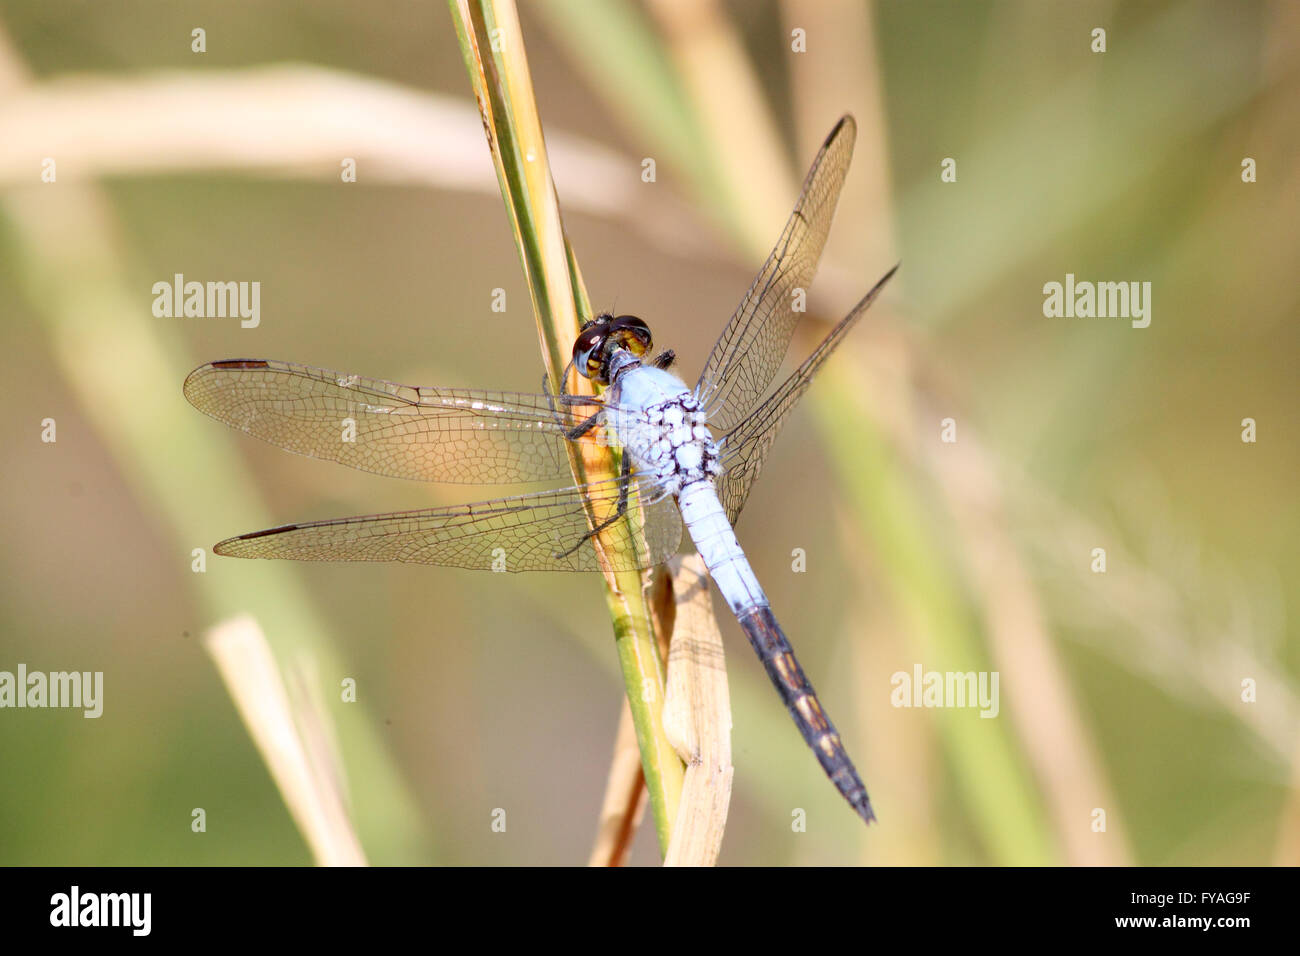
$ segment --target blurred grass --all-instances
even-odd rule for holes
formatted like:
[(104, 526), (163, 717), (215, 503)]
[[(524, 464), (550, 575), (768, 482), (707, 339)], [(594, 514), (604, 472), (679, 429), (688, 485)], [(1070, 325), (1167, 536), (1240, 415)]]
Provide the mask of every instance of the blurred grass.
[[(839, 477), (857, 507), (857, 527), (876, 544), (919, 659), (943, 659), (947, 671), (990, 670), (974, 618), (976, 613), (930, 538), (935, 531), (925, 519), (925, 507), (915, 493), (915, 478), (872, 435), (875, 427), (864, 417), (845, 414), (854, 406), (854, 394), (870, 384), (864, 379), (847, 380), (826, 374), (819, 384), (823, 431), (839, 465)], [(647, 59), (653, 63), (681, 62), (694, 111), (672, 114), (678, 129), (664, 138), (670, 143), (700, 128), (710, 131), (705, 155), (725, 156), (723, 180), (747, 183), (746, 196), (766, 198), (731, 238), (759, 262), (779, 230), (751, 228), (772, 216), (783, 193), (791, 204), (797, 191), (781, 157), (764, 137), (739, 142), (732, 130), (737, 123), (773, 129), (777, 124), (756, 105), (737, 110), (737, 102), (753, 104), (757, 82), (747, 61), (730, 53), (741, 45), (712, 4), (683, 5), (666, 3), (652, 6), (662, 14), (670, 48)], [(1007, 722), (971, 723), (966, 713), (941, 711), (938, 717), (950, 756), (989, 854), (998, 862), (1028, 865), (1050, 862), (1054, 855), (1040, 806), (1033, 796)], [(636, 82), (625, 65), (596, 61), (583, 71), (606, 79), (600, 88), (614, 95)], [(695, 174), (695, 192), (714, 198), (715, 215), (725, 222), (727, 194), (708, 190), (710, 163), (687, 166), (682, 174)], [(581, 37), (561, 27), (555, 33), (566, 38), (572, 56), (600, 58)], [(864, 136), (878, 135), (878, 127), (866, 127)]]
[[(196, 427), (179, 395), (173, 370), (187, 362), (173, 337), (152, 328), (129, 291), (131, 270), (114, 244), (112, 218), (104, 196), (92, 186), (64, 185), (57, 191), (29, 187), (12, 191), (2, 199), (11, 254), (15, 256), (23, 289), (44, 327), (66, 383), (80, 401), (138, 497), (167, 524), (175, 560), (188, 565), (190, 549), (209, 547), (202, 518), (209, 512), (256, 515), (261, 510), (253, 483), (233, 466), (237, 459), (224, 437)], [(301, 654), (312, 658), (334, 688), (346, 671), (329, 645), (329, 629), (303, 593), (292, 569), (279, 567), (262, 577), (222, 565), (190, 578), (208, 623), (249, 612), (262, 624), (281, 663)], [(348, 770), (367, 783), (355, 796), (356, 825), (376, 859), (397, 863), (422, 859), (426, 840), (413, 805), (362, 707), (335, 709)], [(254, 524), (271, 523), (267, 515), (250, 519)]]

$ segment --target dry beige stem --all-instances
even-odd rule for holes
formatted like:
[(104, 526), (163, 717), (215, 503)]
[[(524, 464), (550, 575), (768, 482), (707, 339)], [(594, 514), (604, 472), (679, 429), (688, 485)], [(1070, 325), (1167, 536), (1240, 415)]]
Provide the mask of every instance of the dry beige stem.
[(595, 843), (588, 861), (589, 866), (620, 866), (625, 864), (637, 829), (644, 814), (648, 794), (645, 787), (635, 729), (627, 702), (624, 700)]
[(733, 774), (730, 734), (732, 725), (723, 645), (711, 604), (708, 574), (698, 554), (682, 558), (673, 577), (675, 619), (668, 659), (667, 688), (663, 719), (666, 734), (686, 764), (681, 805), (664, 865), (715, 865), (727, 819)]
[(216, 625), (207, 632), (203, 644), (214, 659), (244, 723), (268, 767), (293, 818), (319, 865), (366, 866), (364, 854), (348, 815), (340, 765), (332, 754), (332, 732), (322, 711), (312, 706), (306, 694), (292, 705), (267, 641), (255, 620), (246, 615)]
[[(723, 645), (711, 604), (708, 574), (697, 554), (672, 562), (672, 573), (653, 572), (647, 598), (661, 639), (672, 636), (667, 652), (667, 682), (663, 717), (665, 733), (686, 765), (680, 808), (664, 865), (715, 865), (727, 819), (733, 773), (730, 742), (731, 718)], [(590, 865), (621, 865), (625, 860), (645, 805), (645, 793), (634, 732), (625, 704), (607, 786), (597, 839), (589, 861)]]
[[(57, 157), (60, 181), (184, 171), (234, 170), (270, 177), (339, 182), (343, 159), (355, 159), (359, 184), (415, 185), (496, 195), (498, 186), (483, 147), (482, 122), (471, 100), (415, 90), (384, 81), (303, 64), (202, 72), (162, 71), (127, 76), (89, 75), (55, 78), (14, 88), (0, 102), (0, 186), (25, 185), (39, 180), (41, 157)], [(678, 198), (662, 191), (649, 192), (626, 172), (633, 160), (586, 138), (551, 129), (546, 138), (556, 181), (567, 208), (627, 222), (660, 247), (681, 255), (723, 261), (723, 251)], [(0, 83), (9, 70), (0, 49)]]

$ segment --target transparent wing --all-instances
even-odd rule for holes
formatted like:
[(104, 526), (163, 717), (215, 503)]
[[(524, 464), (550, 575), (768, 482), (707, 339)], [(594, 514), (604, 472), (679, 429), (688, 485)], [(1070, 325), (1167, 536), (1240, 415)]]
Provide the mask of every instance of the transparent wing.
[(724, 437), (722, 452), (724, 472), (717, 480), (718, 494), (730, 521), (735, 524), (755, 479), (760, 473), (768, 451), (775, 440), (786, 418), (797, 404), (818, 370), (870, 306), (882, 288), (898, 269), (897, 264), (880, 279), (861, 301), (837, 324), (817, 348), (761, 406)]
[[(595, 548), (586, 537), (589, 529), (588, 504), (597, 523), (617, 513), (623, 481), (619, 480), (448, 507), (293, 524), (230, 538), (214, 547), (217, 554), (236, 557), (324, 561), (394, 561), (475, 569), (599, 571)], [(660, 563), (678, 551), (683, 523), (671, 496), (650, 505), (633, 496), (628, 512), (629, 520), (612, 525), (601, 536), (612, 546), (606, 552), (616, 570), (640, 569)]]
[(725, 432), (745, 418), (764, 393), (780, 365), (802, 312), (794, 311), (793, 289), (807, 289), (816, 271), (852, 155), (857, 126), (852, 117), (846, 114), (829, 134), (806, 177), (800, 197), (776, 245), (711, 352), (695, 391), (712, 423)]
[[(239, 359), (210, 363), (195, 369), (184, 382), (184, 395), (200, 411), (260, 439), (298, 454), (340, 462), (355, 468), (391, 477), (457, 483), (504, 483), (571, 478), (565, 432), (602, 408), (595, 399), (492, 391), (410, 386), (279, 361)], [(587, 437), (599, 438), (600, 428)]]

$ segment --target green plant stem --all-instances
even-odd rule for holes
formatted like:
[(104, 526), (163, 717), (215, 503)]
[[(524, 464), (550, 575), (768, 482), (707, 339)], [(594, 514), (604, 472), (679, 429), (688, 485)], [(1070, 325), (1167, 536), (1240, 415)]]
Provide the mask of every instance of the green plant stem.
[[(448, 0), (475, 93), (530, 291), (544, 359), (553, 388), (560, 391), (568, 356), (584, 315), (590, 315), (590, 306), (577, 263), (563, 229), (514, 4), (508, 0)], [(680, 799), (684, 767), (665, 736), (662, 723), (665, 671), (646, 601), (641, 572), (614, 571), (604, 560), (603, 535), (594, 540), (605, 570), (606, 596), (628, 699), (635, 727), (661, 851), (665, 851)], [(576, 482), (610, 480), (618, 475), (618, 457), (607, 452), (583, 458), (575, 447), (570, 452)]]

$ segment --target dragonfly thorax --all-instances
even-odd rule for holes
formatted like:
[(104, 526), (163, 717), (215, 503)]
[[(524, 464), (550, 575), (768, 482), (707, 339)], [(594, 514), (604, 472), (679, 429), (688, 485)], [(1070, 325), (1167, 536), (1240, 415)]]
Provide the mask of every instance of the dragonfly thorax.
[(620, 356), (614, 362), (614, 381), (611, 422), (619, 442), (631, 459), (636, 471), (664, 492), (675, 495), (692, 483), (712, 480), (722, 473), (721, 453), (707, 425), (707, 417), (689, 388), (669, 372)]

